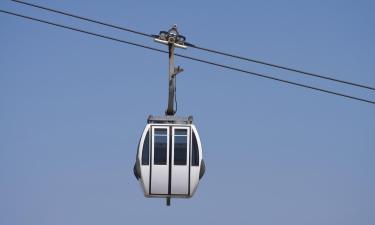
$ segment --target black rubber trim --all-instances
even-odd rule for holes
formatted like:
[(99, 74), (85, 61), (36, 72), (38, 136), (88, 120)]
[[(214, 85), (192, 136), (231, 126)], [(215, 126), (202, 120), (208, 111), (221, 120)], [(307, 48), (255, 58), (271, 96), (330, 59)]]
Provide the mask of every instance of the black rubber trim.
[(200, 179), (204, 176), (206, 169), (205, 163), (203, 159), (201, 161), (201, 166), (199, 175), (199, 179)]

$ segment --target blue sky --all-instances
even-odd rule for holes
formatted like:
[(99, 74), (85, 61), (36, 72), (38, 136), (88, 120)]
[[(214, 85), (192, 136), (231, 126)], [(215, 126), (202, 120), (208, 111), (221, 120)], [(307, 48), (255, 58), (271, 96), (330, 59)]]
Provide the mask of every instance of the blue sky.
[[(0, 15), (0, 224), (14, 225), (121, 224), (202, 224), (312, 225), (353, 224), (369, 225), (375, 223), (375, 106), (313, 91), (177, 58), (175, 62), (186, 70), (177, 77), (178, 116), (192, 115), (202, 139), (207, 170), (195, 196), (188, 200), (172, 200), (172, 207), (166, 207), (163, 199), (145, 199), (132, 172), (137, 144), (149, 114), (162, 115), (167, 105), (167, 75), (168, 67), (166, 55), (45, 25), (6, 15)], [(176, 23), (189, 42), (212, 48), (332, 76), (337, 78), (375, 86), (375, 14), (375, 3), (371, 1), (199, 1), (89, 1), (33, 1), (31, 2), (155, 34)], [(254, 71), (271, 74), (278, 77), (375, 100), (374, 92), (304, 77), (295, 74), (188, 49), (178, 52)], [(161, 48), (166, 48), (149, 39), (30, 8), (7, 1), (1, 1), (0, 8), (54, 21)]]

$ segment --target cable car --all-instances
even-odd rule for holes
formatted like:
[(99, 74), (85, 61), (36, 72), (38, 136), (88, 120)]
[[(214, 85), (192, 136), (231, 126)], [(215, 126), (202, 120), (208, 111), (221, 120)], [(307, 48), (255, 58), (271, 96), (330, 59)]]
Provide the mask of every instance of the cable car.
[(164, 116), (155, 117), (150, 115), (139, 142), (136, 158), (136, 162), (133, 169), (135, 177), (139, 180), (144, 193), (145, 197), (157, 197), (166, 198), (169, 207), (171, 198), (189, 198), (193, 196), (197, 188), (199, 181), (203, 176), (205, 171), (205, 165), (202, 154), (202, 146), (200, 138), (196, 128), (193, 124), (193, 117), (175, 117), (174, 102), (176, 103), (176, 75), (184, 70), (180, 67), (174, 68), (174, 47), (186, 49), (185, 40), (184, 36), (179, 35), (176, 24), (167, 32), (162, 30), (154, 41), (168, 45), (169, 51), (169, 85), (168, 106)]
[(159, 117), (149, 116), (147, 124), (143, 132), (139, 142), (135, 166), (134, 167), (134, 174), (139, 181), (143, 190), (145, 197), (161, 197), (167, 199), (167, 204), (170, 205), (170, 198), (189, 198), (193, 196), (197, 188), (199, 181), (205, 173), (205, 166), (202, 153), (202, 144), (197, 130), (192, 121), (192, 117), (184, 118), (182, 117), (168, 116)]

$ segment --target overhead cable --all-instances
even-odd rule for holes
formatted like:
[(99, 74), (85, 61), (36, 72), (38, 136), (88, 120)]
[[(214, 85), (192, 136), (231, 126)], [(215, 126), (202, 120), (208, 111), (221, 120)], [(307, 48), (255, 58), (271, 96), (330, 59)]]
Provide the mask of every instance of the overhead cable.
[[(271, 63), (263, 61), (242, 56), (240, 56), (225, 52), (207, 48), (190, 43), (186, 42), (185, 44), (190, 47), (204, 51), (222, 55), (229, 57), (247, 61), (272, 67), (293, 72), (309, 76), (323, 79), (344, 84), (371, 90), (375, 90), (375, 87), (363, 84), (356, 83), (318, 74), (305, 71), (298, 69), (292, 68)], [(93, 19), (76, 15), (66, 12), (59, 10), (48, 8), (44, 6), (34, 4), (23, 1), (17, 0), (11, 0), (11, 1), (33, 7), (60, 14), (87, 21), (109, 27), (129, 32), (137, 34), (148, 37), (154, 38), (156, 35), (149, 34), (131, 29), (116, 25), (111, 24)]]
[[(217, 63), (193, 57), (180, 54), (174, 54), (177, 56), (187, 59), (208, 64), (223, 68), (224, 68), (256, 76), (277, 81), (284, 83), (318, 91), (343, 97), (349, 99), (355, 100), (372, 104), (375, 104), (375, 101), (370, 100), (356, 97), (324, 89), (315, 87), (286, 80), (259, 73), (249, 71), (230, 66)], [(168, 54), (168, 51), (163, 50), (144, 45), (128, 41), (123, 40), (116, 38), (80, 29), (68, 26), (55, 23), (48, 21), (27, 16), (16, 13), (3, 10), (0, 9), (0, 12), (11, 15), (31, 20), (58, 27), (91, 35), (92, 36), (98, 37), (118, 42), (151, 50)]]
[(314, 73), (304, 71), (297, 69), (287, 67), (270, 63), (258, 60), (232, 54), (223, 52), (198, 46), (193, 44), (187, 43), (185, 44), (188, 46), (201, 50), (226, 56), (234, 58), (252, 62), (272, 67), (302, 74), (327, 80), (328, 80), (345, 84), (371, 90), (375, 90), (375, 87), (367, 86), (369, 85), (360, 84), (335, 78), (321, 75)]
[(43, 6), (30, 3), (22, 1), (16, 0), (11, 0), (11, 1), (29, 6), (41, 9), (52, 12), (64, 15), (75, 18), (90, 22), (101, 25), (117, 29), (129, 32), (140, 35), (148, 37), (153, 37), (153, 35), (138, 31), (128, 28), (111, 24), (93, 19), (85, 17), (72, 14), (73, 13), (63, 12), (64, 11), (48, 8)]

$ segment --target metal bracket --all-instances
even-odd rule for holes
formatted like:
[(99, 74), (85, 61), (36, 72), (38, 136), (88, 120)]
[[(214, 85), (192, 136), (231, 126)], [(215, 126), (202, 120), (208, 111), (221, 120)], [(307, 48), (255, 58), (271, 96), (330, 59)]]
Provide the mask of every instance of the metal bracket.
[(179, 66), (174, 68), (174, 72), (172, 73), (172, 77), (174, 77), (179, 73), (183, 72), (185, 70)]
[(169, 60), (169, 64), (168, 89), (169, 94), (168, 95), (168, 104), (167, 109), (165, 113), (167, 116), (171, 116), (175, 115), (176, 111), (174, 109), (174, 104), (176, 93), (176, 75), (182, 72), (184, 70), (180, 67), (174, 67), (174, 53), (175, 47), (182, 48), (186, 49), (187, 47), (185, 43), (186, 38), (179, 34), (176, 24), (172, 28), (167, 31), (160, 31), (158, 37), (156, 34), (154, 37), (156, 42), (168, 45)]
[(172, 28), (167, 31), (161, 31), (160, 30), (159, 35), (155, 35), (156, 39), (155, 37), (154, 41), (160, 43), (167, 45), (172, 44), (174, 47), (186, 49), (187, 47), (185, 44), (185, 40), (186, 40), (185, 36), (180, 35), (178, 31), (177, 30), (177, 25), (174, 25)]
[(169, 197), (167, 197), (166, 200), (166, 205), (169, 206), (170, 206), (171, 202), (171, 198)]

